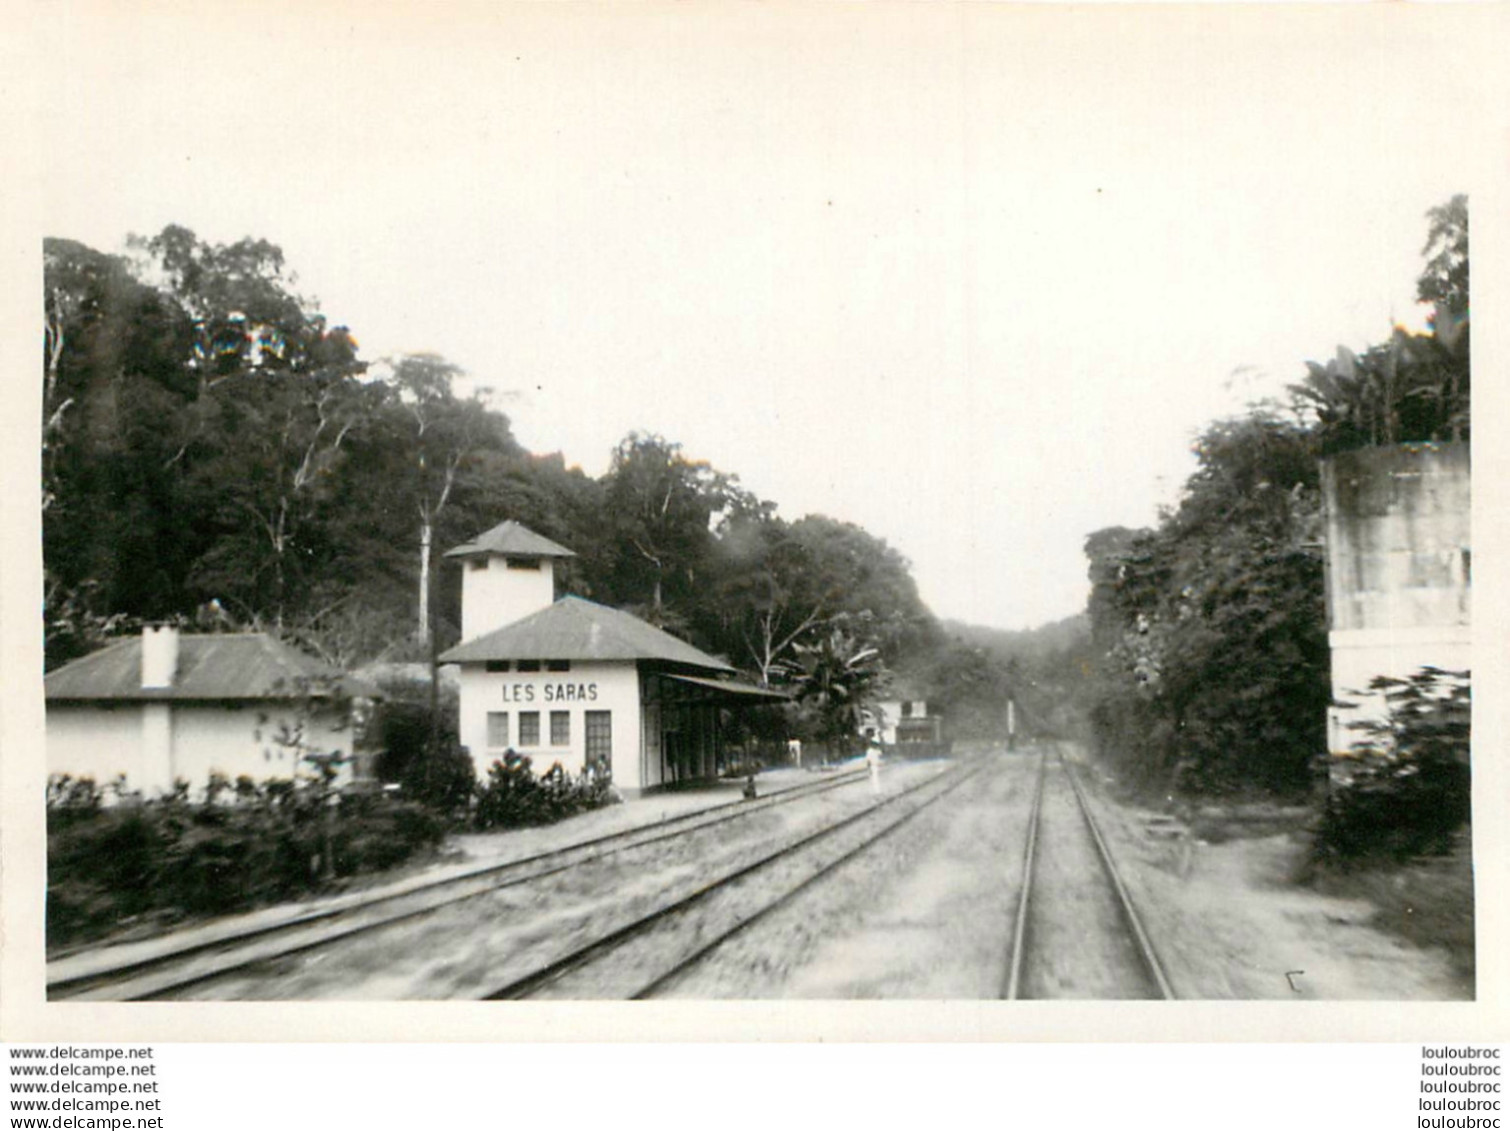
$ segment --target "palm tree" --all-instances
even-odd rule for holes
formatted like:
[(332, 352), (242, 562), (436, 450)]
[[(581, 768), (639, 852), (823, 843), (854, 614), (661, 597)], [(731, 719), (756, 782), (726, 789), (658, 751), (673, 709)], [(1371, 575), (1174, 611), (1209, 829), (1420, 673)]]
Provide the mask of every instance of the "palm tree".
[(811, 643), (794, 646), (795, 659), (788, 670), (798, 688), (798, 699), (815, 711), (819, 720), (819, 736), (830, 751), (844, 757), (850, 753), (863, 720), (863, 712), (870, 695), (886, 672), (879, 650), (835, 625)]

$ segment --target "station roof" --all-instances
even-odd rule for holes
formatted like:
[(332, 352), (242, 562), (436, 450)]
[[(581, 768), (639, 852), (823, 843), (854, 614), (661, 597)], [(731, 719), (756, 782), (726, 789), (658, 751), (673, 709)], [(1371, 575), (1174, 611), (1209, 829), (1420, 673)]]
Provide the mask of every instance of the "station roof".
[(171, 686), (142, 688), (142, 637), (122, 639), (45, 675), (45, 694), (47, 701), (285, 700), (343, 692), (354, 696), (379, 697), (379, 690), (263, 633), (180, 634), (177, 661)]
[(630, 614), (574, 596), (566, 596), (543, 610), (448, 650), (439, 658), (444, 662), (467, 663), (525, 659), (583, 661), (604, 660), (657, 660), (686, 665), (714, 672), (734, 672), (730, 665), (659, 629)]
[(542, 558), (558, 558), (575, 557), (574, 552), (536, 533), (516, 521), (508, 520), (490, 529), (470, 542), (464, 543), (446, 552), (445, 557), (458, 558), (498, 554), (499, 555)]

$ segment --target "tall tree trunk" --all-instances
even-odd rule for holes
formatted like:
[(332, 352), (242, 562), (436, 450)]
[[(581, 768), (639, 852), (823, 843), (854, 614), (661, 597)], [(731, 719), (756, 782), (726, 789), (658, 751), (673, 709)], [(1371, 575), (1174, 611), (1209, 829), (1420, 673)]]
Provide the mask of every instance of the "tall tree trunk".
[(432, 525), (428, 517), (422, 520), (421, 536), (419, 594), (418, 609), (418, 638), (421, 643), (428, 643), (431, 635), (429, 610), (432, 531)]

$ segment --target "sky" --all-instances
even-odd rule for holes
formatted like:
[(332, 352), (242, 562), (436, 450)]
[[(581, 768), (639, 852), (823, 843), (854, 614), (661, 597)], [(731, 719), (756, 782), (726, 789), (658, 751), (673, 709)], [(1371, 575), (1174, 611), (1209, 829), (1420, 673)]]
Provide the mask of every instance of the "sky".
[(936, 615), (1005, 628), (1029, 627), (1081, 611), (1087, 591), (1084, 537), (1108, 525), (1150, 525), (1194, 467), (1189, 442), (1205, 424), (1303, 377), (1305, 361), (1385, 339), (1392, 323), (1424, 324), (1413, 298), (1429, 208), (1478, 183), (1489, 157), (1453, 135), (1488, 90), (1474, 70), (1422, 64), (1451, 54), (1456, 21), (1379, 9), (1065, 10), (942, 5), (192, 5), (60, 5), (54, 34), (71, 49), (37, 104), (43, 231), (109, 250), (175, 222), (216, 243), (253, 235), (275, 242), (330, 320), (351, 327), (366, 359), (429, 350), (460, 364), (509, 416), (524, 445), (601, 475), (613, 447), (632, 428), (666, 435), (796, 518), (815, 511), (857, 523), (902, 551)]

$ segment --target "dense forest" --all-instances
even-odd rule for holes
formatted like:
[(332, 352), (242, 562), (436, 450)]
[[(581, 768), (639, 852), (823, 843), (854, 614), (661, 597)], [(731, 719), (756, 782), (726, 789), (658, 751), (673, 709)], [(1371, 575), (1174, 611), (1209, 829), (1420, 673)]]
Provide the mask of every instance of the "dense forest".
[[(46, 240), (43, 458), (47, 665), (53, 668), (149, 621), (174, 621), (197, 631), (269, 630), (343, 667), (378, 660), (422, 660), (458, 638), (460, 577), (441, 554), (504, 519), (514, 519), (577, 552), (563, 572), (567, 591), (638, 614), (738, 666), (759, 681), (821, 683), (826, 671), (881, 687), (898, 670), (947, 710), (958, 708), (964, 733), (1000, 729), (1005, 663), (949, 637), (922, 602), (904, 556), (857, 525), (816, 514), (788, 521), (729, 474), (687, 456), (679, 444), (655, 434), (628, 434), (614, 451), (608, 473), (593, 479), (555, 454), (531, 454), (514, 438), (508, 418), (482, 398), (457, 395), (459, 369), (439, 354), (364, 360), (353, 329), (333, 324), (303, 295), (279, 248), (261, 239), (211, 245), (179, 226), (131, 239), (125, 255), (108, 255), (66, 239)], [(474, 383), (508, 387), (508, 374), (477, 374)]]

